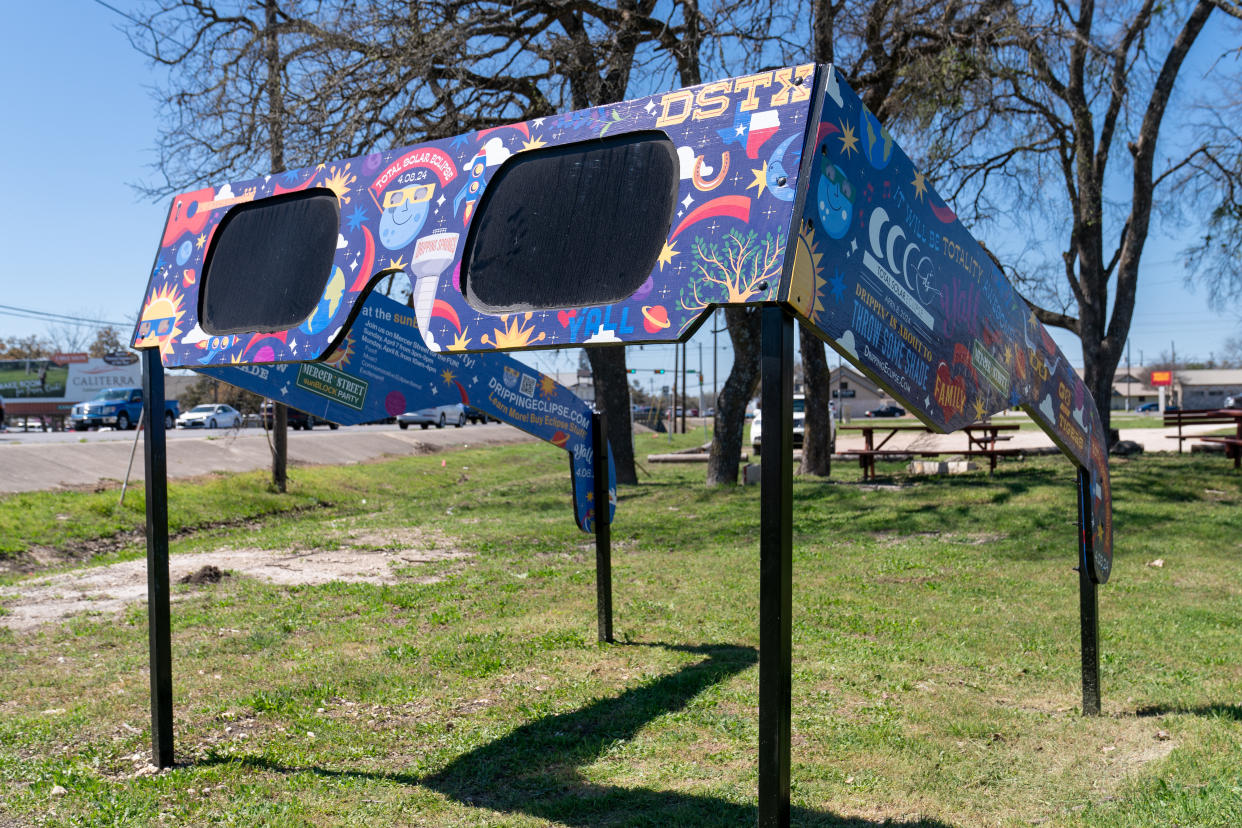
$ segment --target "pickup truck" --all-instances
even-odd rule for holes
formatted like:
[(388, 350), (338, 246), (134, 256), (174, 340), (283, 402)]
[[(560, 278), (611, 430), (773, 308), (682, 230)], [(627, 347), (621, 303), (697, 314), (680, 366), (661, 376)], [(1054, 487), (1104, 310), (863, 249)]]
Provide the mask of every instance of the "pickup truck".
[[(84, 431), (88, 429), (97, 429), (103, 426), (111, 426), (119, 430), (126, 430), (135, 427), (140, 421), (143, 404), (143, 397), (141, 388), (115, 388), (104, 391), (95, 399), (74, 405), (71, 410), (70, 424), (75, 431)], [(177, 400), (165, 400), (164, 428), (172, 430), (180, 413)]]

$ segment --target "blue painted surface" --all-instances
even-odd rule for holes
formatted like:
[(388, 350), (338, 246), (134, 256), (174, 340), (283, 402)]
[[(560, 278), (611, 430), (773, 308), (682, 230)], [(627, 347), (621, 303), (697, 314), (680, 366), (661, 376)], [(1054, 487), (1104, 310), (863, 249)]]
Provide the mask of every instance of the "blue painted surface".
[[(350, 425), (393, 417), (406, 411), (456, 403), (466, 404), (566, 451), (570, 456), (575, 520), (582, 530), (592, 532), (595, 518), (593, 447), (591, 409), (585, 402), (547, 376), (503, 354), (436, 354), (424, 347), (411, 308), (374, 292), (368, 296), (343, 345), (324, 362), (236, 366), (199, 366), (195, 370), (333, 422)], [(609, 471), (610, 517), (615, 510), (616, 482), (610, 455)]]

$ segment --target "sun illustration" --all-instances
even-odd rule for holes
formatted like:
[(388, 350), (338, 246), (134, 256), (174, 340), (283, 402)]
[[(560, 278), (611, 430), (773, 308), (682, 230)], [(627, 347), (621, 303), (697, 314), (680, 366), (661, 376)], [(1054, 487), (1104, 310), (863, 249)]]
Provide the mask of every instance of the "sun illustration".
[(351, 202), (348, 194), (351, 190), (350, 185), (356, 182), (357, 177), (350, 174), (350, 164), (346, 163), (343, 169), (339, 170), (334, 166), (329, 169), (329, 177), (324, 181), (323, 186), (333, 191), (342, 205)]
[(791, 285), (788, 300), (799, 314), (809, 320), (813, 320), (816, 314), (823, 311), (824, 307), (820, 299), (820, 292), (827, 282), (822, 276), (822, 263), (823, 254), (818, 251), (813, 227), (808, 222), (804, 224), (797, 240)]
[(523, 322), (529, 322), (533, 314), (529, 312), (518, 316), (514, 316), (512, 322), (506, 321), (510, 318), (508, 314), (500, 316), (503, 329), (493, 330), (494, 338), (489, 339), (489, 335), (484, 334), (481, 340), (482, 343), (498, 349), (520, 348), (535, 342), (543, 341), (546, 337), (546, 333), (542, 332), (532, 340), (534, 326), (526, 327), (521, 326)]
[(546, 143), (541, 136), (536, 136), (531, 139), (523, 143), (522, 148), (523, 151), (538, 149), (546, 146)]
[(325, 364), (331, 365), (340, 368), (348, 365), (355, 352), (355, 344), (353, 332), (347, 333), (343, 340), (329, 356), (324, 360)]
[(448, 347), (448, 351), (461, 351), (466, 349), (469, 345), (471, 341), (469, 337), (465, 335), (465, 331), (457, 334), (453, 341)]
[(547, 398), (554, 396), (556, 389), (556, 382), (550, 377), (543, 375), (539, 384), (539, 388), (541, 395)]
[(176, 285), (169, 285), (155, 290), (144, 306), (139, 322), (139, 327), (134, 347), (139, 348), (158, 346), (162, 357), (171, 354), (174, 340), (185, 331), (179, 326), (185, 314), (182, 295), (178, 290)]

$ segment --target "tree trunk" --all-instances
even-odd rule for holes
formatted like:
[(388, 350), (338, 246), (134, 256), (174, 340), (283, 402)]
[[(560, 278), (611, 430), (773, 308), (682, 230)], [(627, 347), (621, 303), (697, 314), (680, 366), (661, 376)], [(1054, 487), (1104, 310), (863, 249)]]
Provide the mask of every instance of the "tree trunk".
[(608, 438), (611, 444), (617, 484), (637, 485), (632, 435), (632, 416), (624, 345), (590, 347), (585, 349), (591, 364), (597, 406), (605, 415), (607, 422)]
[(734, 352), (734, 362), (723, 388), (717, 399), (713, 438), (711, 446), (707, 472), (707, 486), (736, 485), (742, 446), (746, 407), (758, 388), (760, 376), (761, 324), (761, 306), (726, 307), (724, 313)]
[(831, 470), (831, 456), (833, 448), (829, 406), (831, 377), (826, 357), (824, 343), (805, 324), (799, 323), (800, 346), (804, 377), (804, 431), (802, 460), (796, 472), (801, 475), (829, 476)]

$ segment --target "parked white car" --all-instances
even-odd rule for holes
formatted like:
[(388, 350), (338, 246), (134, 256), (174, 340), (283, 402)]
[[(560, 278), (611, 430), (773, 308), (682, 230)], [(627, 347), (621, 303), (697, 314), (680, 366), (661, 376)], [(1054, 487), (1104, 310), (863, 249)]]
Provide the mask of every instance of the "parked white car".
[(458, 402), (454, 404), (443, 405), (420, 409), (398, 415), (397, 422), (401, 429), (407, 429), (411, 424), (416, 424), (425, 429), (434, 424), (438, 428), (444, 428), (446, 424), (451, 423), (458, 428), (463, 427), (467, 420), (464, 406)]
[(177, 421), (177, 426), (183, 428), (233, 428), (240, 427), (243, 419), (241, 413), (227, 404), (203, 404), (194, 407), (189, 411), (182, 414)]
[[(793, 394), (793, 440), (795, 447), (802, 446), (805, 432), (805, 394)], [(762, 410), (756, 407), (751, 424), (750, 441), (754, 452), (757, 456), (761, 452), (762, 434)], [(831, 431), (829, 443), (835, 450), (835, 443), (837, 426), (835, 415), (835, 403), (829, 403), (829, 419)]]

